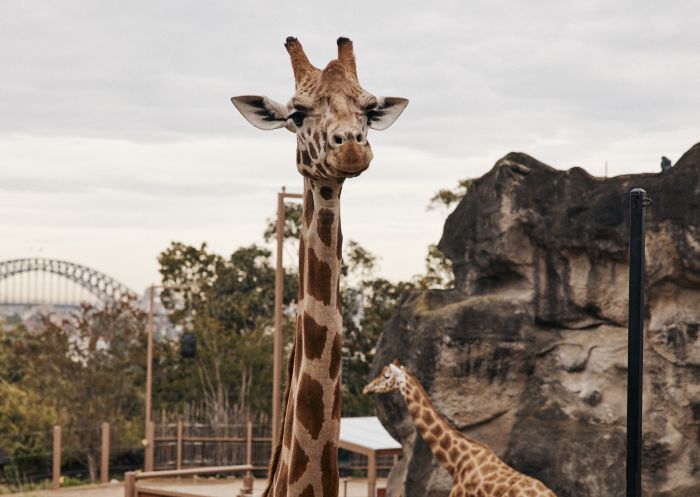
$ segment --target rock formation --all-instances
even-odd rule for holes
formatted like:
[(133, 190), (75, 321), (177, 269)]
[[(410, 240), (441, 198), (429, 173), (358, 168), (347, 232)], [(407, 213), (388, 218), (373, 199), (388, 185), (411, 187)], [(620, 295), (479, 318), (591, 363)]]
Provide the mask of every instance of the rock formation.
[[(700, 327), (700, 144), (694, 146), (666, 173), (597, 178), (578, 168), (560, 172), (522, 153), (512, 153), (499, 160), (491, 171), (477, 180), (447, 220), (439, 248), (453, 261), (456, 289), (409, 293), (379, 342), (373, 373), (397, 357), (423, 382), (438, 409), (464, 433), (491, 446), (509, 465), (544, 482), (561, 497), (624, 496), (625, 480), (626, 358), (627, 332), (629, 189), (644, 187), (655, 203), (647, 210), (646, 239), (647, 300), (645, 331), (644, 428), (644, 493), (671, 497), (700, 494)], [(450, 479), (416, 431), (401, 399), (395, 393), (378, 395), (378, 413), (385, 427), (405, 446), (405, 456), (391, 473), (388, 494), (393, 497), (441, 497), (449, 495)]]

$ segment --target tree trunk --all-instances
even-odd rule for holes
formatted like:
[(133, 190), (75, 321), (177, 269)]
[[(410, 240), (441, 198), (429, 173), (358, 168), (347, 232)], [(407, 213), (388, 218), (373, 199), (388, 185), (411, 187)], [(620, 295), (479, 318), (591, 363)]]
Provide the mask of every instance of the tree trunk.
[(97, 460), (94, 453), (92, 451), (88, 451), (87, 455), (88, 469), (90, 481), (93, 482), (97, 481)]

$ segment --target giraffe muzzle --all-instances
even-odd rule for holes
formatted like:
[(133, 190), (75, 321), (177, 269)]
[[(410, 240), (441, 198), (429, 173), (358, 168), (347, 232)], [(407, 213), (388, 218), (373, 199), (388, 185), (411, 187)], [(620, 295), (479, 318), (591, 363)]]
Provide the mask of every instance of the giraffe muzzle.
[(345, 177), (351, 177), (359, 175), (368, 168), (373, 156), (370, 145), (366, 141), (362, 144), (353, 141), (349, 141), (332, 150), (329, 154), (327, 161), (340, 176)]

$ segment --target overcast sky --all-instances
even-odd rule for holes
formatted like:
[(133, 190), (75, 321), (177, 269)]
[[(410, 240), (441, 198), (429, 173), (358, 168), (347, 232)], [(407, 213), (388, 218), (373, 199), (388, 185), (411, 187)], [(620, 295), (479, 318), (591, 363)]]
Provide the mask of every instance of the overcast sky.
[(603, 175), (606, 161), (610, 175), (658, 170), (661, 154), (675, 160), (700, 138), (700, 10), (695, 2), (603, 1), (483, 1), (284, 1), (58, 1), (1, 0), (0, 13), (0, 260), (32, 256), (61, 258), (95, 267), (139, 291), (158, 279), (156, 257), (173, 239), (197, 245), (205, 241), (220, 254), (229, 254), (237, 247), (259, 241), (267, 218), (273, 216), (278, 188), (299, 191), (302, 183), (294, 164), (295, 137), (285, 130), (263, 132), (247, 124), (228, 100), (237, 94), (263, 94), (285, 103), (293, 92), (293, 77), (283, 42), (287, 35), (297, 35), (313, 63), (322, 67), (336, 55), (335, 39), (341, 34), (354, 40), (361, 84), (372, 93), (410, 98), (410, 105), (392, 129), (369, 133), (375, 157), (368, 172), (346, 183), (343, 196), (343, 232), (380, 256), (380, 272), (391, 279), (406, 278), (422, 270), (426, 245), (439, 241), (446, 212), (425, 210), (434, 191), (454, 185), (460, 178), (480, 176), (509, 151), (523, 151), (557, 168), (583, 167), (593, 174)]

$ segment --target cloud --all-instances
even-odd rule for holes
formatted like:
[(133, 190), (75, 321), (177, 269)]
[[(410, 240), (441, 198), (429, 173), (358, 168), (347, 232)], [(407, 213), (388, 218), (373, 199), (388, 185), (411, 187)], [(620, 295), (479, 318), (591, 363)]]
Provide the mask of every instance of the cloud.
[[(676, 159), (700, 137), (697, 110), (700, 106), (700, 10), (690, 3), (641, 1), (533, 2), (496, 1), (360, 2), (342, 10), (333, 2), (229, 2), (169, 0), (151, 1), (5, 0), (0, 18), (0, 96), (0, 214), (3, 229), (0, 258), (21, 254), (38, 244), (76, 260), (104, 261), (137, 288), (155, 278), (153, 257), (170, 239), (209, 240), (223, 252), (258, 239), (280, 186), (301, 185), (293, 163), (294, 139), (285, 131), (263, 133), (250, 127), (228, 102), (232, 95), (258, 93), (284, 102), (292, 95), (293, 79), (283, 41), (288, 34), (299, 36), (312, 62), (321, 67), (336, 54), (335, 38), (341, 34), (354, 38), (360, 79), (369, 92), (408, 97), (411, 102), (401, 119), (388, 131), (369, 133), (376, 157), (370, 170), (345, 188), (343, 209), (348, 238), (355, 238), (383, 256), (383, 268), (391, 277), (406, 277), (421, 269), (424, 246), (440, 237), (442, 216), (424, 208), (433, 191), (487, 171), (496, 160), (512, 150), (524, 151), (556, 167), (580, 166), (601, 175), (607, 160), (611, 174), (657, 170), (661, 154)], [(116, 264), (127, 254), (131, 262)]]

